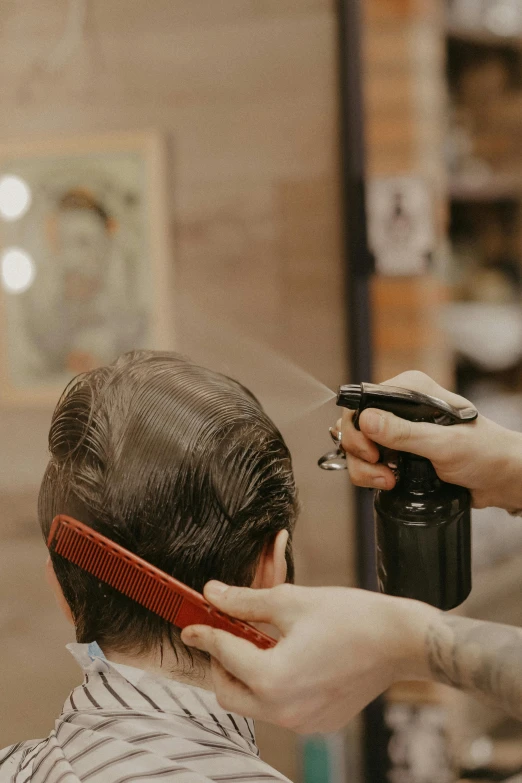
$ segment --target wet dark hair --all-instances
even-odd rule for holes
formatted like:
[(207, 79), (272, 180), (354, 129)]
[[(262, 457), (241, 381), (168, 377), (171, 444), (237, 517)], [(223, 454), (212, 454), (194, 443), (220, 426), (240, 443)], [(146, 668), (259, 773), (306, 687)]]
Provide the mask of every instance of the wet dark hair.
[[(292, 532), (298, 510), (290, 455), (283, 438), (253, 395), (236, 381), (196, 365), (176, 354), (142, 351), (123, 355), (114, 363), (80, 375), (67, 386), (53, 414), (49, 437), (50, 460), (40, 488), (38, 511), (43, 533), (46, 537), (56, 513), (72, 515), (200, 592), (211, 577), (237, 585), (250, 585), (262, 550), (282, 528)], [(177, 629), (76, 566), (52, 553), (54, 570), (73, 615), (78, 642), (97, 641), (103, 649), (139, 654), (147, 652), (169, 639), (175, 651), (183, 648)], [(286, 552), (289, 580), (294, 579), (291, 543)]]

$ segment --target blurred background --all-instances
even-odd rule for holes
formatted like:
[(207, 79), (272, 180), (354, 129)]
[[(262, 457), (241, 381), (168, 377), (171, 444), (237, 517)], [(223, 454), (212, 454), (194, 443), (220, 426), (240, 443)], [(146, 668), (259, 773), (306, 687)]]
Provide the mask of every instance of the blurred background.
[[(0, 33), (0, 282), (0, 636), (2, 647), (0, 746), (47, 734), (79, 672), (64, 647), (73, 635), (55, 607), (42, 575), (46, 554), (36, 520), (36, 494), (46, 462), (46, 438), (53, 407), (65, 383), (75, 374), (137, 346), (174, 349), (239, 378), (256, 392), (284, 433), (293, 452), (303, 511), (296, 537), (298, 582), (368, 586), (370, 563), (364, 506), (343, 475), (318, 472), (317, 457), (330, 446), (327, 427), (338, 418), (330, 390), (348, 381), (382, 380), (416, 367), (473, 400), (483, 413), (511, 428), (522, 430), (522, 0), (147, 0), (49, 0), (44, 4), (3, 0)], [(343, 732), (325, 738), (296, 736), (259, 724), (258, 735), (263, 757), (298, 783), (380, 782), (411, 783), (517, 779), (522, 770), (522, 728), (503, 714), (443, 687), (405, 684), (395, 688)], [(460, 611), (470, 616), (522, 625), (522, 524), (502, 511), (474, 512), (474, 591)]]

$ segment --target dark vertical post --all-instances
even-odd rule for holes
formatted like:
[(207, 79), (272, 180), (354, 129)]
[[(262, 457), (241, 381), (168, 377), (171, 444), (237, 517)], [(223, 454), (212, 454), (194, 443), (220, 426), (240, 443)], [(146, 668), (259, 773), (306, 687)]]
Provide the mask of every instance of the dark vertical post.
[[(369, 283), (373, 268), (373, 260), (368, 247), (365, 199), (365, 164), (361, 53), (361, 11), (360, 0), (338, 0), (339, 43), (340, 131), (341, 166), (346, 297), (348, 319), (349, 363), (352, 383), (372, 379), (372, 339)], [(377, 590), (373, 516), (373, 494), (366, 489), (355, 489), (355, 515), (358, 583), (362, 588)], [(382, 783), (386, 782), (387, 736), (384, 723), (382, 699), (378, 699), (366, 708), (363, 717), (363, 769), (367, 783)]]

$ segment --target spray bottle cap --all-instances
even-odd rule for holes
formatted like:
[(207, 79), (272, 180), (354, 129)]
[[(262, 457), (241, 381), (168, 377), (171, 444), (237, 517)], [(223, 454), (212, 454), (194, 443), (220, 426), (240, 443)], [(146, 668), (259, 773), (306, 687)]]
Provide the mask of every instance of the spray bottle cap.
[(412, 488), (418, 487), (419, 489), (429, 487), (433, 489), (440, 485), (440, 481), (432, 464), (428, 459), (408, 453), (402, 453), (400, 457), (400, 464), (399, 466), (401, 481)]

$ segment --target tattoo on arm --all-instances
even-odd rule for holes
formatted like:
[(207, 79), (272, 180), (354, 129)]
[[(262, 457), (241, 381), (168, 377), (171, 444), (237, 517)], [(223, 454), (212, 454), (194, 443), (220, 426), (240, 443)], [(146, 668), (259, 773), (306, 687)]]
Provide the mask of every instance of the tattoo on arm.
[(509, 626), (450, 615), (442, 615), (429, 627), (426, 639), (428, 662), (434, 678), (440, 682), (488, 699), (518, 718), (522, 720), (522, 629)]

